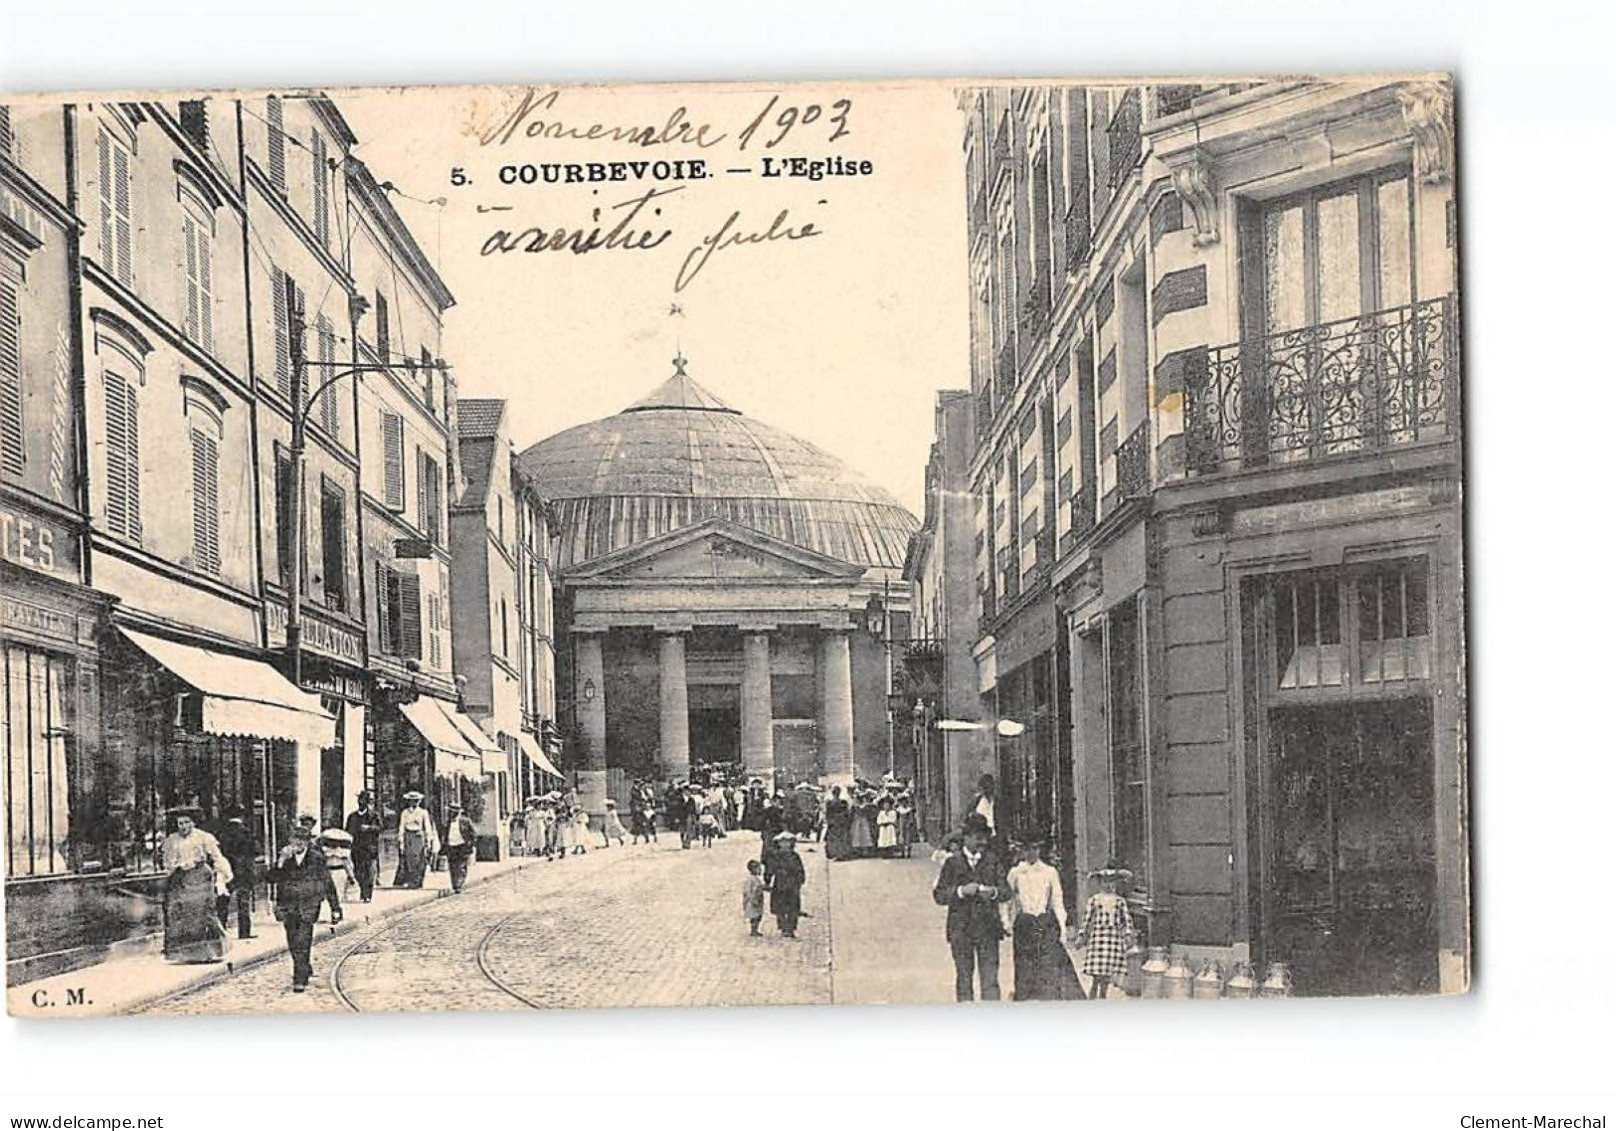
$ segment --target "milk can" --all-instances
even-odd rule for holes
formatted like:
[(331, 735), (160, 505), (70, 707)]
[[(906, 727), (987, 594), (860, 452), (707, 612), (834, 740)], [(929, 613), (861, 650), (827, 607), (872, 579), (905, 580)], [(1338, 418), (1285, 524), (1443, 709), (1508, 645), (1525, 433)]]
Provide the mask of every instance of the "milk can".
[(1225, 995), (1230, 998), (1238, 998), (1247, 999), (1255, 997), (1257, 992), (1257, 983), (1254, 970), (1249, 963), (1242, 962), (1236, 964), (1225, 988)]
[(1120, 980), (1120, 987), (1126, 995), (1133, 997), (1142, 996), (1143, 966), (1146, 952), (1143, 946), (1136, 943), (1128, 949), (1125, 955), (1125, 968)]
[(1164, 984), (1164, 976), (1170, 964), (1167, 946), (1150, 947), (1148, 955), (1141, 969), (1141, 997), (1149, 999), (1159, 999), (1165, 997)]
[(1214, 959), (1208, 958), (1193, 981), (1192, 996), (1194, 1000), (1216, 1000), (1222, 997), (1224, 985), (1221, 965)]
[(1293, 988), (1293, 980), (1288, 964), (1283, 962), (1270, 963), (1267, 976), (1260, 986), (1259, 996), (1263, 998), (1283, 998), (1291, 996)]
[(1164, 996), (1171, 1000), (1189, 1000), (1192, 996), (1192, 986), (1194, 974), (1185, 957), (1179, 956), (1174, 958), (1163, 976)]

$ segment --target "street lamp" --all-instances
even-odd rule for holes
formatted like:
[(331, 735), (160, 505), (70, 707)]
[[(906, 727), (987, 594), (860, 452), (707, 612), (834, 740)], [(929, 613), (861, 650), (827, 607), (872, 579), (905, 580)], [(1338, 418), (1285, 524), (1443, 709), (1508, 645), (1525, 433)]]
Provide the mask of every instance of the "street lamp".
[[(339, 381), (355, 374), (416, 369), (413, 363), (389, 364), (356, 364), (329, 375), (305, 397), (305, 368), (325, 364), (305, 359), (303, 341), (306, 325), (302, 296), (293, 280), (289, 277), (284, 280), (284, 291), (289, 327), (291, 422), (291, 439), (289, 457), (291, 488), (287, 514), (287, 528), (295, 543), (290, 554), (286, 638), (293, 684), (302, 687), (301, 614), (305, 533), (303, 522), (303, 494), (305, 485), (306, 437), (309, 411), (323, 393)], [(435, 367), (446, 372), (449, 366), (438, 358)]]

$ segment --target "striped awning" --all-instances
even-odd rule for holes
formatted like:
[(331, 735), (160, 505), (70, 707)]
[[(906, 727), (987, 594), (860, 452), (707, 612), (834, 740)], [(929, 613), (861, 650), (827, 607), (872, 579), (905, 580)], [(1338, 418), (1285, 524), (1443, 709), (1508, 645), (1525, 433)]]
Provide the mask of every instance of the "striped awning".
[[(441, 768), (466, 773), (480, 773), (481, 757), (452, 719), (453, 708), (436, 699), (423, 695), (412, 702), (400, 704), (399, 711), (417, 732), (433, 749), (459, 763)], [(475, 771), (465, 763), (476, 763)]]
[(518, 735), (518, 741), (523, 751), (532, 763), (543, 772), (558, 778), (563, 776), (546, 755), (542, 747), (534, 736), (524, 731)]

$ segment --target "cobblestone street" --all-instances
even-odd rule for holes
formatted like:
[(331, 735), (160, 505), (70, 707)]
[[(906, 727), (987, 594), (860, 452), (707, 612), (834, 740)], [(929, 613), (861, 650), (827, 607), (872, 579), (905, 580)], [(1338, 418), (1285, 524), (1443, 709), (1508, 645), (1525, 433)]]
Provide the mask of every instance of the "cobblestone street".
[(745, 862), (759, 853), (757, 836), (745, 832), (683, 852), (670, 834), (655, 845), (593, 851), (562, 863), (541, 862), (354, 933), (332, 937), (323, 926), (314, 951), (315, 978), (306, 994), (291, 993), (289, 960), (282, 956), (146, 1008), (147, 1013), (172, 1014), (658, 1006), (951, 1000), (951, 980), (939, 909), (929, 899), (933, 869), (927, 860), (843, 862), (830, 871), (818, 844), (800, 846), (808, 877), (797, 940), (782, 939), (767, 916), (762, 939), (749, 938), (739, 905)]

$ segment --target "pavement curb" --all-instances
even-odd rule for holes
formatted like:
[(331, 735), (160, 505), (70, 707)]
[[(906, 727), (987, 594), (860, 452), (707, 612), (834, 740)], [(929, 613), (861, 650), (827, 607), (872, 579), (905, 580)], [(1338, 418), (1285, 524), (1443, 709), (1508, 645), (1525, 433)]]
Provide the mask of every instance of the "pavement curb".
[[(139, 1013), (154, 1006), (225, 980), (241, 972), (287, 956), (289, 948), (282, 944), (239, 962), (224, 962), (222, 968), (211, 965), (200, 967), (198, 975), (175, 987), (133, 998), (100, 1016), (123, 1016)], [(410, 897), (385, 910), (368, 915), (362, 919), (345, 917), (325, 938), (339, 937), (371, 927), (455, 894), (450, 888), (441, 888)], [(493, 875), (468, 878), (466, 889), (477, 887), (518, 873), (537, 861), (536, 857), (523, 859)]]

